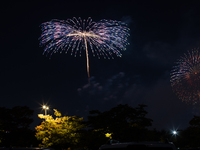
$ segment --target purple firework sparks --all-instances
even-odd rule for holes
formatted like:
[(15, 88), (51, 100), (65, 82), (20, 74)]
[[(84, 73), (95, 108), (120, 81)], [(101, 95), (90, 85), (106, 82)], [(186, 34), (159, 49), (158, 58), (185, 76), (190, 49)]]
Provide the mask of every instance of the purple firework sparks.
[(130, 36), (129, 29), (126, 24), (120, 21), (110, 20), (106, 20), (104, 19), (94, 23), (90, 17), (86, 20), (82, 20), (79, 16), (78, 20), (74, 17), (73, 19), (61, 20), (56, 20), (56, 19), (41, 24), (42, 29), (42, 33), (40, 38), (40, 45), (45, 46), (43, 54), (50, 55), (51, 59), (52, 54), (58, 52), (62, 53), (63, 52), (67, 53), (67, 52), (71, 51), (71, 55), (76, 56), (78, 53), (81, 57), (81, 51), (84, 50), (86, 51), (87, 64), (87, 68), (88, 78), (90, 77), (89, 71), (89, 67), (88, 48), (89, 48), (94, 56), (106, 58), (110, 59), (110, 56), (113, 60), (114, 57), (112, 55), (114, 54), (119, 57), (122, 55), (120, 51), (125, 50), (127, 45), (129, 44), (127, 41), (128, 36)]

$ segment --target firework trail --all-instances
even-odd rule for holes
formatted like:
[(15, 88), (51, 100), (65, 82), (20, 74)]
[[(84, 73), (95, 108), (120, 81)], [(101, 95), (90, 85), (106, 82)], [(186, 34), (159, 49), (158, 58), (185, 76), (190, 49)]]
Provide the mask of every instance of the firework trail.
[(72, 55), (76, 56), (79, 55), (81, 56), (82, 50), (85, 50), (87, 62), (87, 70), (88, 78), (90, 78), (89, 67), (89, 61), (88, 54), (89, 56), (88, 50), (92, 51), (93, 56), (97, 56), (98, 58), (102, 57), (107, 59), (114, 58), (113, 55), (114, 54), (119, 57), (122, 55), (120, 51), (125, 50), (128, 44), (127, 39), (129, 35), (129, 29), (125, 23), (119, 21), (109, 20), (104, 19), (94, 23), (90, 17), (86, 20), (82, 20), (79, 16), (78, 20), (74, 17), (73, 19), (61, 20), (56, 20), (56, 19), (41, 24), (42, 32), (40, 38), (40, 45), (45, 46), (43, 54), (49, 55), (51, 57), (53, 53), (62, 52), (66, 53), (70, 51)]
[(185, 54), (183, 58), (182, 56), (176, 63), (176, 64), (171, 72), (171, 80), (170, 80), (172, 88), (177, 95), (178, 95), (179, 99), (181, 99), (187, 103), (197, 104), (200, 100), (200, 54), (198, 50), (199, 49), (193, 49), (190, 53), (188, 50), (188, 55)]

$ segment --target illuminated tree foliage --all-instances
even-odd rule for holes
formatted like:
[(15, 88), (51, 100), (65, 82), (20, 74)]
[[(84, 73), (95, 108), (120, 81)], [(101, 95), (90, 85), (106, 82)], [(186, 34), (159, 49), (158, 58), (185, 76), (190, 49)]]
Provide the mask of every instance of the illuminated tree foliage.
[(200, 54), (198, 50), (199, 49), (195, 49), (190, 52), (189, 52), (179, 59), (171, 72), (171, 85), (173, 90), (178, 96), (181, 100), (187, 103), (190, 103), (195, 104), (199, 102), (200, 98)]
[(37, 139), (42, 141), (42, 143), (38, 146), (48, 147), (52, 146), (59, 145), (59, 147), (64, 148), (72, 147), (76, 146), (79, 141), (80, 137), (80, 130), (85, 126), (81, 123), (83, 120), (83, 118), (79, 118), (76, 116), (64, 116), (62, 117), (60, 112), (55, 109), (54, 110), (54, 115), (56, 116), (55, 120), (52, 116), (48, 115), (44, 115), (40, 114), (37, 116), (42, 119), (46, 119), (40, 125), (35, 128), (37, 132), (36, 131), (36, 135), (35, 135)]

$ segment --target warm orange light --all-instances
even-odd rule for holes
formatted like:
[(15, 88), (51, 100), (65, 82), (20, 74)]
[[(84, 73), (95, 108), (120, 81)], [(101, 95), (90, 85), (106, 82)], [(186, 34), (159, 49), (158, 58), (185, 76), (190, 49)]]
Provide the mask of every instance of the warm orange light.
[(45, 115), (47, 115), (47, 110), (50, 108), (48, 106), (44, 105), (43, 104), (43, 109), (45, 109)]

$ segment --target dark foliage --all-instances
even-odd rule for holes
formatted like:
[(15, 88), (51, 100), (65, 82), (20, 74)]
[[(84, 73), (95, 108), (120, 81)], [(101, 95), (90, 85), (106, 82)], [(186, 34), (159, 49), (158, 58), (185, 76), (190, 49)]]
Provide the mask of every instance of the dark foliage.
[[(121, 142), (136, 141), (143, 141), (148, 140), (148, 135), (151, 135), (150, 134), (149, 130), (145, 127), (148, 127), (152, 125), (152, 120), (148, 118), (146, 118), (147, 111), (143, 110), (146, 105), (139, 105), (138, 107), (134, 108), (131, 107), (127, 105), (121, 105), (120, 103), (120, 105), (102, 113), (97, 110), (90, 111), (91, 116), (88, 116), (88, 119), (87, 124), (89, 128), (87, 135), (88, 134), (89, 134), (88, 139), (89, 143), (88, 141), (89, 149), (92, 149), (97, 148), (101, 145), (104, 144), (109, 140), (105, 136), (106, 133), (112, 133), (112, 138)], [(93, 145), (93, 147), (90, 146)]]
[(38, 142), (36, 140), (36, 139), (34, 136), (35, 132), (29, 129), (30, 124), (34, 121), (33, 120), (31, 117), (32, 116), (34, 111), (29, 108), (30, 107), (24, 106), (17, 106), (10, 109), (4, 107), (0, 107), (0, 123), (1, 137), (1, 141), (0, 146), (3, 147), (17, 146), (18, 147), (25, 147), (33, 145)]

